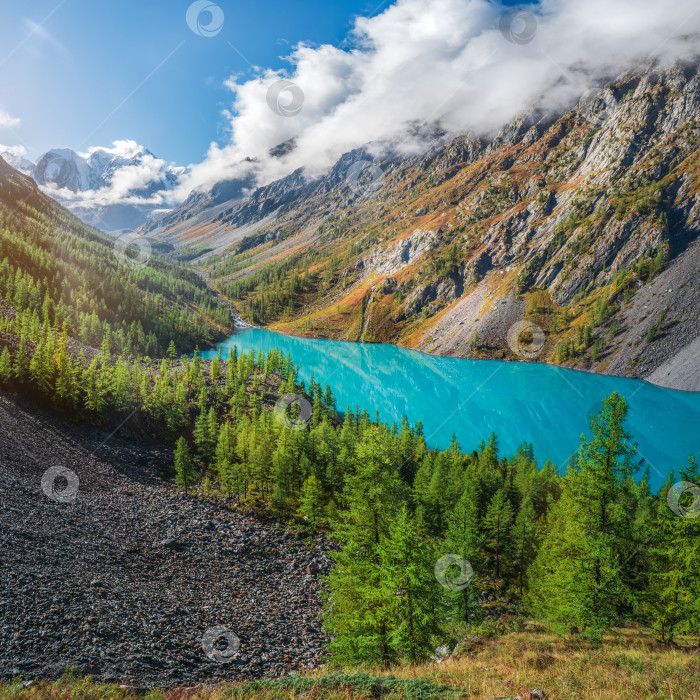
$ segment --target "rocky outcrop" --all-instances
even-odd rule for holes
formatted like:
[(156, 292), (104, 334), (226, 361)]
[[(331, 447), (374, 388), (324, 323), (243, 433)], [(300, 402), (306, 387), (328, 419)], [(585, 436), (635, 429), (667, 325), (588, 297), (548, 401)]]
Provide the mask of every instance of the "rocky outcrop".
[(396, 243), (390, 244), (385, 250), (375, 250), (369, 258), (362, 263), (365, 270), (375, 272), (381, 275), (392, 275), (412, 263), (416, 262), (429, 249), (436, 239), (435, 231), (417, 229), (408, 237)]

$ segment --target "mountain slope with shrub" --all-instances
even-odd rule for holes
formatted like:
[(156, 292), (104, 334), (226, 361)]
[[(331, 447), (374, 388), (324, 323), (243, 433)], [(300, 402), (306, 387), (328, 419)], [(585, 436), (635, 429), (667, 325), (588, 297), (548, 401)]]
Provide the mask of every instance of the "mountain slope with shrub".
[(205, 345), (229, 331), (229, 313), (194, 272), (171, 261), (155, 250), (122, 245), (83, 224), (60, 205), (40, 192), (35, 182), (0, 159), (0, 295), (5, 303), (1, 327), (6, 344), (12, 345), (12, 337), (35, 341), (43, 324), (60, 331), (64, 323), (69, 336), (86, 345), (106, 349), (107, 353), (163, 355), (172, 341), (177, 351), (191, 351), (197, 345)]
[[(700, 389), (700, 365), (693, 357), (680, 368), (670, 360), (700, 336), (696, 267), (700, 208), (698, 189), (700, 79), (697, 64), (626, 74), (561, 116), (529, 114), (515, 121), (490, 142), (464, 135), (446, 142), (444, 135), (429, 152), (411, 158), (391, 152), (374, 160), (365, 150), (346, 154), (326, 176), (309, 183), (300, 172), (243, 196), (240, 183), (224, 183), (209, 194), (195, 194), (181, 207), (142, 230), (178, 245), (208, 245), (215, 249), (195, 262), (209, 270), (212, 285), (234, 301), (248, 320), (292, 333), (370, 342), (392, 342), (443, 355), (548, 361), (582, 369), (654, 379), (666, 385)], [(534, 324), (544, 332), (543, 348), (531, 336), (509, 341), (509, 332), (517, 321)]]

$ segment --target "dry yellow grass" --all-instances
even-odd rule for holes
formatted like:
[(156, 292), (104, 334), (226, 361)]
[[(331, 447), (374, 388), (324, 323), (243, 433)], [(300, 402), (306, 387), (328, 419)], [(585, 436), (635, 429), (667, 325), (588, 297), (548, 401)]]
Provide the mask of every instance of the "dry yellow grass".
[(597, 644), (582, 638), (562, 638), (547, 632), (537, 633), (515, 633), (484, 645), (482, 650), (464, 658), (436, 665), (398, 671), (398, 677), (419, 677), (440, 682), (462, 683), (466, 698), (485, 698), (521, 695), (526, 698), (532, 688), (544, 689), (549, 699), (581, 698), (600, 700), (663, 698), (678, 700), (700, 699), (700, 655), (695, 647), (672, 649), (658, 645), (652, 637), (637, 630), (625, 629), (614, 631), (605, 637), (604, 644)]
[(410, 700), (447, 698), (473, 700), (516, 697), (529, 698), (531, 689), (540, 688), (550, 700), (700, 700), (700, 655), (689, 639), (686, 647), (670, 648), (658, 645), (650, 635), (640, 630), (627, 628), (611, 631), (600, 645), (581, 637), (563, 637), (547, 631), (515, 633), (477, 646), (466, 656), (439, 664), (431, 663), (413, 667), (405, 666), (386, 671), (366, 668), (363, 672), (321, 673), (278, 680), (225, 686), (153, 691), (145, 695), (117, 686), (102, 686), (68, 677), (54, 684), (0, 686), (0, 698), (18, 698), (22, 700), (39, 700), (45, 698), (130, 700), (139, 696), (153, 700), (223, 700), (227, 698), (250, 698), (254, 700), (285, 700), (295, 698), (342, 700), (347, 699), (392, 698)]

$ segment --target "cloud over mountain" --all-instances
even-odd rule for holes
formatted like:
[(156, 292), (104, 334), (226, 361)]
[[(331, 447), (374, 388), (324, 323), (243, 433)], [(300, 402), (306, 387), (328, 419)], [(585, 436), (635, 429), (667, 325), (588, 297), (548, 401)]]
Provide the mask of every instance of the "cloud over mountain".
[[(438, 127), (450, 134), (471, 132), (478, 136), (492, 136), (517, 115), (532, 108), (558, 113), (571, 107), (588, 90), (628, 70), (637, 70), (651, 58), (664, 65), (697, 52), (700, 29), (700, 6), (693, 0), (664, 3), (654, 0), (545, 0), (516, 9), (488, 0), (398, 0), (377, 17), (359, 17), (343, 46), (299, 44), (288, 57), (290, 68), (286, 73), (264, 69), (251, 80), (227, 79), (233, 99), (225, 114), (229, 127), (228, 143), (212, 143), (204, 160), (183, 169), (156, 157), (131, 139), (79, 153), (58, 148), (43, 155), (33, 167), (21, 146), (1, 147), (7, 159), (36, 178), (43, 190), (81, 213), (103, 211), (105, 207), (134, 207), (149, 217), (184, 201), (193, 190), (206, 190), (219, 181), (233, 179), (265, 185), (302, 167), (311, 178), (326, 171), (344, 152), (367, 145), (378, 149), (386, 145), (409, 153), (424, 149)], [(0, 127), (16, 125), (20, 121), (0, 108)], [(86, 218), (101, 224), (97, 214)]]
[(131, 140), (120, 140), (107, 147), (92, 147), (85, 153), (76, 153), (68, 149), (55, 149), (44, 154), (37, 162), (33, 175), (48, 194), (63, 201), (79, 203), (82, 207), (91, 208), (120, 203), (139, 206), (162, 207), (173, 203), (172, 189), (178, 177), (182, 175), (185, 169), (173, 166), (151, 154), (146, 148)]
[[(547, 0), (527, 6), (524, 14), (486, 0), (400, 0), (375, 18), (358, 18), (346, 47), (298, 45), (289, 57), (291, 68), (287, 75), (267, 70), (254, 79), (241, 82), (233, 77), (226, 83), (235, 96), (229, 113), (231, 139), (227, 145), (212, 144), (204, 162), (190, 167), (178, 186), (178, 197), (183, 198), (192, 188), (205, 188), (218, 181), (254, 173), (263, 184), (303, 166), (312, 176), (330, 166), (342, 153), (368, 143), (395, 140), (407, 151), (424, 145), (419, 137), (406, 138), (412, 127), (437, 124), (449, 132), (473, 132), (478, 135), (492, 134), (524, 110), (537, 107), (550, 111), (570, 108), (586, 90), (653, 56), (664, 65), (691, 53), (694, 44), (688, 37), (700, 32), (700, 7), (692, 0), (663, 3), (653, 0)], [(270, 156), (270, 150), (283, 143), (294, 144), (282, 155)], [(295, 87), (288, 85), (270, 87), (287, 78)]]
[(115, 141), (110, 147), (92, 147), (85, 153), (78, 153), (69, 149), (53, 149), (45, 153), (34, 163), (25, 158), (26, 150), (20, 146), (0, 146), (0, 155), (12, 165), (34, 178), (44, 192), (65, 205), (89, 224), (106, 231), (132, 230), (145, 222), (147, 218), (177, 204), (174, 191), (185, 170), (156, 157), (142, 146), (131, 140)]

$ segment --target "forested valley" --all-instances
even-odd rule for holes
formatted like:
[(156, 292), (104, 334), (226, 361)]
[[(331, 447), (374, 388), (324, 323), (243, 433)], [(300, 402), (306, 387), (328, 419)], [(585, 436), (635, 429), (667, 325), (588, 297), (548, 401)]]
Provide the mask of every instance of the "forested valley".
[(625, 426), (628, 407), (623, 395), (608, 396), (568, 464), (551, 464), (524, 442), (513, 455), (502, 455), (493, 433), (477, 446), (461, 446), (455, 438), (445, 450), (429, 443), (420, 424), (387, 424), (360, 407), (338, 407), (331, 388), (315, 377), (305, 385), (292, 358), (277, 351), (228, 354), (204, 361), (198, 351), (230, 331), (230, 311), (193, 272), (156, 253), (143, 265), (133, 251), (119, 259), (111, 242), (33, 193), (13, 207), (6, 194), (13, 181), (4, 181), (0, 209), (0, 293), (2, 297), (0, 386), (71, 420), (114, 430), (128, 422), (130, 430), (173, 448), (171, 477), (186, 499), (222, 499), (229, 507), (280, 522), (292, 522), (327, 536), (334, 545), (335, 566), (327, 577), (323, 623), (332, 638), (329, 657), (337, 664), (390, 666), (427, 661), (441, 648), (471, 635), (489, 638), (520, 630), (533, 617), (596, 641), (615, 624), (649, 625), (662, 643), (700, 636), (700, 524), (692, 492), (680, 491), (675, 481), (699, 482), (698, 466), (692, 456), (656, 495), (649, 490), (648, 473)]

